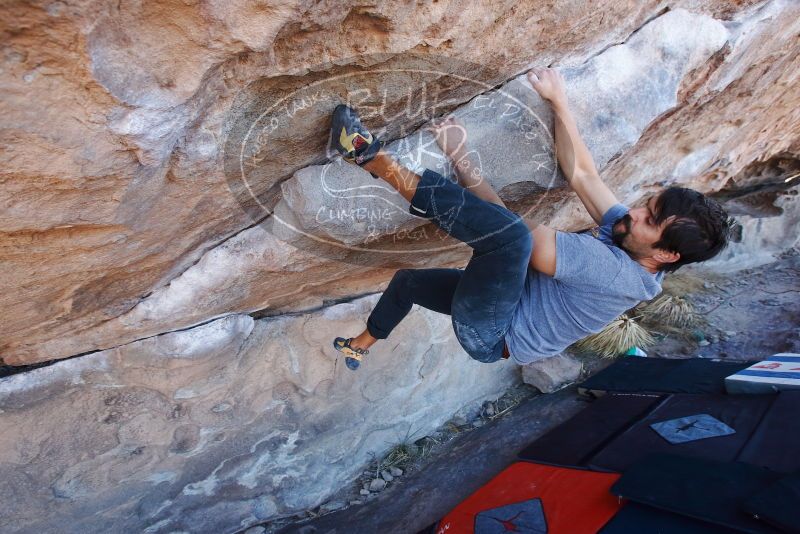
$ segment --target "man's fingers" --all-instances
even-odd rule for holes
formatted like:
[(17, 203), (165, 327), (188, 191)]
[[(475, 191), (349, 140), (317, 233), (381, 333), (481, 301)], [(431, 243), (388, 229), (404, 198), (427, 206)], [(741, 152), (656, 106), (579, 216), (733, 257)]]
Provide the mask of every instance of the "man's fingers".
[(557, 69), (549, 68), (533, 67), (527, 74), (529, 82), (537, 91), (542, 88), (542, 84), (549, 88), (550, 86), (564, 81), (560, 73)]
[(535, 67), (528, 71), (528, 77), (532, 82), (534, 81), (538, 82), (542, 81), (543, 71), (539, 68)]
[(557, 76), (559, 72), (555, 69), (538, 67), (533, 67), (529, 72), (529, 74), (532, 73), (539, 79), (545, 78), (549, 76)]

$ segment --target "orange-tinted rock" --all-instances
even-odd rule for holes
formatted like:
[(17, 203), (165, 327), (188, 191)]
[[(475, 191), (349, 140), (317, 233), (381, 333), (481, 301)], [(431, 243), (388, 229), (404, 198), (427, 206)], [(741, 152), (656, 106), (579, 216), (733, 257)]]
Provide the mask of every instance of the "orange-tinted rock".
[[(193, 280), (197, 288), (213, 286), (209, 305), (187, 302), (148, 314), (138, 310), (165, 291), (207, 253), (233, 239), (254, 222), (235, 199), (226, 180), (222, 151), (234, 105), (248, 87), (276, 91), (334, 72), (368, 68), (359, 58), (378, 53), (397, 62), (406, 55), (443, 56), (487, 66), (485, 83), (510, 79), (532, 64), (580, 65), (610, 45), (624, 41), (647, 20), (662, 13), (663, 3), (611, 1), (588, 7), (582, 2), (525, 5), (509, 0), (480, 5), (441, 1), (420, 6), (393, 2), (377, 7), (341, 8), (341, 4), (218, 2), (189, 5), (183, 2), (133, 3), (6, 3), (0, 29), (2, 35), (0, 161), (2, 294), (0, 300), (1, 358), (14, 365), (60, 358), (108, 347), (204, 321), (228, 313), (268, 309), (267, 314), (302, 309), (331, 299), (380, 289), (396, 265), (366, 269), (350, 262), (344, 267), (325, 258), (278, 258), (271, 268), (228, 280)], [(798, 95), (791, 78), (798, 71), (797, 8), (790, 2), (770, 2), (757, 9), (742, 3), (699, 1), (670, 5), (719, 18), (731, 34), (728, 46), (685, 76), (674, 108), (648, 125), (635, 145), (627, 147), (603, 171), (623, 200), (630, 201), (662, 184), (682, 183), (713, 192), (752, 162), (780, 152), (796, 153)], [(288, 157), (261, 185), (268, 189), (301, 168), (322, 161), (319, 117)], [(540, 211), (558, 228), (573, 229), (585, 226), (589, 220), (562, 190)], [(464, 250), (452, 256), (424, 259), (434, 265), (458, 263), (468, 257)], [(450, 93), (462, 101), (472, 97), (455, 86)], [(399, 106), (400, 95), (388, 93), (389, 101)], [(392, 124), (397, 133), (410, 124)]]

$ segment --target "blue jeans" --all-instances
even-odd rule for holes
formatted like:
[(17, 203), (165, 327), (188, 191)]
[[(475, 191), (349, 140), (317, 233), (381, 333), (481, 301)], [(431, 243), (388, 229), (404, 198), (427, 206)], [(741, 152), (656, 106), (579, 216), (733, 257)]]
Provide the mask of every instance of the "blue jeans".
[(450, 235), (469, 245), (474, 251), (465, 269), (404, 269), (397, 271), (366, 322), (368, 331), (374, 338), (385, 339), (409, 312), (414, 303), (440, 313), (449, 314), (459, 343), (472, 358), (488, 364), (502, 358), (504, 340), (523, 289), (532, 250), (532, 237), (529, 229), (520, 216), (501, 206), (482, 200), (466, 189), (435, 172), (426, 170), (423, 174), (411, 202), (409, 213), (429, 219)]

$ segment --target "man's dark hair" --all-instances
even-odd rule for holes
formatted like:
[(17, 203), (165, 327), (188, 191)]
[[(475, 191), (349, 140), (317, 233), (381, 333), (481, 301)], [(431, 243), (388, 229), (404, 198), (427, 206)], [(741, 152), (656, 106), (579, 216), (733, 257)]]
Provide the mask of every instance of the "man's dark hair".
[(673, 272), (683, 265), (707, 260), (715, 256), (727, 246), (734, 223), (719, 203), (694, 190), (680, 187), (670, 187), (662, 192), (656, 200), (655, 207), (655, 223), (659, 224), (673, 216), (677, 218), (663, 230), (661, 239), (652, 246), (681, 254), (677, 262), (661, 264), (658, 271)]

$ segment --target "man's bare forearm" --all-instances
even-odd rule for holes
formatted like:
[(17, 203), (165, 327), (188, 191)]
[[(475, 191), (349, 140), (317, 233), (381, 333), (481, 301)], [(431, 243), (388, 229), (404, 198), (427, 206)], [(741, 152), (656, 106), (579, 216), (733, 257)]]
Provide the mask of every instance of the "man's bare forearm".
[(605, 212), (618, 201), (612, 192), (603, 182), (599, 175), (592, 157), (578, 131), (577, 125), (565, 99), (554, 100), (553, 107), (555, 118), (555, 138), (557, 157), (561, 168), (570, 186), (574, 190), (592, 218), (599, 224)]
[(576, 122), (566, 100), (553, 101), (552, 107), (555, 117), (555, 139), (557, 159), (567, 181), (571, 184), (575, 176), (597, 175), (596, 166), (590, 153), (579, 133)]
[(551, 103), (555, 117), (555, 141), (558, 162), (567, 180), (594, 220), (600, 224), (603, 214), (618, 201), (600, 177), (592, 157), (580, 135), (574, 118), (568, 106), (563, 78), (557, 70), (546, 68), (533, 68), (528, 74), (528, 80), (540, 96)]

